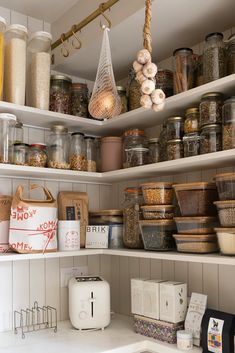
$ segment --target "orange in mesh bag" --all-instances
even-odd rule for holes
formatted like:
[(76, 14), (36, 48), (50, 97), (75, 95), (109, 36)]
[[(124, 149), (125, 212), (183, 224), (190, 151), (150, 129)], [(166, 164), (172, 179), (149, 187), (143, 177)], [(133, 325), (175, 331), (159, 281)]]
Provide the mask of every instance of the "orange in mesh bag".
[(34, 184), (30, 186), (30, 190), (41, 187), (47, 199), (41, 200), (29, 199), (23, 198), (23, 186), (19, 185), (13, 198), (11, 212), (10, 223), (9, 244), (12, 250), (21, 253), (31, 253), (50, 252), (57, 251), (57, 203), (48, 189)]

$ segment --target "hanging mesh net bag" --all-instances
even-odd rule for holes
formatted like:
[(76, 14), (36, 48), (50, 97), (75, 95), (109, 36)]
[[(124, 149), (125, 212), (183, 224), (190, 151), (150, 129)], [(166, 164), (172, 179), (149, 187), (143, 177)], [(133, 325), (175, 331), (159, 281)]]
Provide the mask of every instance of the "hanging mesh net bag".
[(98, 68), (94, 87), (92, 95), (89, 104), (89, 111), (92, 117), (100, 120), (104, 119), (108, 119), (113, 117), (119, 115), (121, 111), (121, 101), (117, 91), (113, 71), (112, 63), (111, 58), (111, 53), (108, 34), (109, 28), (105, 28), (104, 31), (101, 50)]

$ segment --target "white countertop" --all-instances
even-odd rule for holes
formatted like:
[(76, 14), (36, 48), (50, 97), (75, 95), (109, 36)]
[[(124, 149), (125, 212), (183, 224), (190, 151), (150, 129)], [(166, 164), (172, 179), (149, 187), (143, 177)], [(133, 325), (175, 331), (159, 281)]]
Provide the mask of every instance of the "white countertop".
[[(133, 328), (133, 319), (125, 316), (115, 315), (109, 327), (103, 331), (83, 332), (73, 329), (69, 321), (59, 322), (57, 334), (52, 329), (44, 330), (26, 334), (25, 339), (22, 339), (20, 332), (16, 335), (12, 332), (0, 333), (0, 353), (6, 353), (88, 353), (137, 353), (149, 351), (153, 353), (179, 353), (184, 351), (177, 350), (175, 345), (165, 344), (134, 333)], [(190, 353), (201, 353), (201, 349), (195, 348)]]

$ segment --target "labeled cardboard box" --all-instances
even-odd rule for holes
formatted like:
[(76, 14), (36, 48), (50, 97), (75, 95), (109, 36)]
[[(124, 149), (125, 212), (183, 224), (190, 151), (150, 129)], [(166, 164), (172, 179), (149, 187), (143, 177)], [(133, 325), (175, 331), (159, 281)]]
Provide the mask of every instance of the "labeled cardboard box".
[(187, 284), (179, 282), (171, 281), (160, 283), (160, 320), (167, 321), (167, 322), (176, 323), (184, 321), (186, 316), (187, 308)]

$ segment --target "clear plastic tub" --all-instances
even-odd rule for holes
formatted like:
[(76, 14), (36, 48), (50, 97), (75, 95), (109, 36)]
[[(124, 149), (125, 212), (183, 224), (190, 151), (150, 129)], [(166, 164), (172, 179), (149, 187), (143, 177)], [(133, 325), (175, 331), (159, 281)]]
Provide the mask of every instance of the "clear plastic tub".
[(196, 183), (180, 184), (173, 185), (179, 205), (182, 216), (213, 216), (217, 214), (215, 205), (212, 203), (218, 199), (218, 197), (215, 183), (201, 182), (194, 182)]
[(174, 215), (174, 208), (176, 208), (172, 205), (146, 205), (141, 207), (143, 214), (143, 218), (146, 220), (154, 220), (169, 219), (173, 219)]
[(155, 182), (157, 183), (151, 182), (153, 183), (146, 183), (141, 185), (143, 193), (145, 204), (150, 205), (168, 205), (172, 204), (174, 191), (172, 187), (173, 183), (165, 182)]
[(220, 223), (222, 227), (235, 227), (235, 201), (231, 200), (228, 200), (224, 201), (217, 201), (213, 203), (217, 206), (217, 207)]
[(145, 250), (151, 250), (164, 251), (175, 250), (175, 243), (174, 239), (172, 235), (176, 229), (175, 222), (172, 220), (140, 220), (139, 224), (144, 245)]
[(224, 174), (219, 174), (215, 175), (215, 180), (218, 191), (220, 201), (221, 200), (235, 200), (235, 173), (222, 173)]
[(174, 234), (173, 237), (174, 237), (176, 241), (177, 251), (181, 252), (196, 253), (209, 253), (216, 252), (218, 251), (218, 247), (216, 234), (208, 234), (204, 235), (192, 234)]
[(215, 228), (217, 235), (219, 246), (221, 253), (227, 255), (235, 255), (235, 228)]
[(176, 217), (174, 219), (176, 223), (178, 233), (183, 234), (210, 234), (214, 232), (214, 228), (218, 225), (218, 221), (216, 217)]

